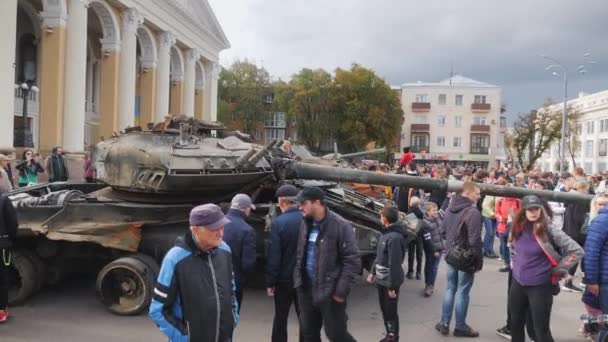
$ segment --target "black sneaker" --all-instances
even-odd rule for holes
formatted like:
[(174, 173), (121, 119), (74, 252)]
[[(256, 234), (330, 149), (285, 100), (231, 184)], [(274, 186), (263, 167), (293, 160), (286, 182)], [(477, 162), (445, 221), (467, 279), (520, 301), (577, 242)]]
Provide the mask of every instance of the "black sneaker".
[(505, 273), (510, 271), (510, 267), (506, 266), (505, 266), (501, 268), (497, 271)]
[(506, 326), (496, 330), (497, 335), (498, 335), (508, 340), (511, 340), (511, 333), (510, 329)]
[(434, 291), (434, 287), (431, 285), (427, 285), (425, 288), (424, 293), (424, 297), (431, 297)]
[(484, 253), (484, 256), (491, 259), (498, 259), (498, 255), (497, 255), (494, 253)]
[(421, 279), (421, 274), (419, 273), (416, 274), (416, 279), (419, 280)]
[(462, 329), (454, 329), (453, 333), (454, 337), (469, 337), (474, 338), (479, 337), (479, 332), (476, 331), (467, 325)]
[(439, 332), (444, 336), (448, 336), (449, 334), (449, 325), (445, 322), (440, 322), (436, 324), (435, 329)]
[(566, 281), (562, 287), (563, 290), (565, 291), (577, 293), (582, 293), (583, 291), (583, 290), (572, 283), (572, 281)]
[(413, 279), (413, 273), (412, 272), (408, 272), (407, 274), (407, 278), (409, 279)]

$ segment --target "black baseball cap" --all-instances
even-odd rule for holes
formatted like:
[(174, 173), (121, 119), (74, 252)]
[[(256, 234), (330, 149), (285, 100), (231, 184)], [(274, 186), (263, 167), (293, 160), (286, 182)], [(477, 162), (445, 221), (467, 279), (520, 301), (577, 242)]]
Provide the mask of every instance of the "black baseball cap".
[(289, 184), (285, 184), (278, 188), (277, 192), (276, 193), (276, 197), (279, 197), (294, 198), (298, 196), (298, 189), (293, 185)]
[(522, 208), (526, 210), (536, 208), (541, 208), (543, 207), (543, 203), (541, 201), (537, 196), (533, 195), (528, 195), (523, 198), (522, 204)]
[(298, 202), (301, 203), (307, 200), (316, 200), (323, 201), (325, 196), (325, 194), (323, 190), (318, 187), (305, 187), (300, 193), (297, 199)]

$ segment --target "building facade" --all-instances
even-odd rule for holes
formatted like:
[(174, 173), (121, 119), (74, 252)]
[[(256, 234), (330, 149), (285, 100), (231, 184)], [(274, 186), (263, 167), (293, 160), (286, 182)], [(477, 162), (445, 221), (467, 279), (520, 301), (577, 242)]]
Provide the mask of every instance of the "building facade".
[[(591, 174), (599, 173), (608, 169), (608, 90), (591, 94), (579, 93), (578, 97), (567, 102), (567, 106), (573, 110), (578, 111), (581, 115), (577, 128), (579, 140), (578, 148), (573, 152), (575, 164), (573, 163), (570, 151), (566, 151), (566, 160), (571, 171), (576, 165), (582, 167), (586, 173)], [(543, 155), (537, 165), (544, 170), (559, 171), (560, 149), (560, 142), (556, 141)], [(562, 112), (563, 102), (549, 107), (550, 110)]]
[(401, 102), (404, 114), (401, 138), (401, 147), (409, 146), (416, 156), (416, 160), (432, 162), (449, 162), (456, 165), (473, 164), (487, 166), (498, 166), (505, 162), (503, 134), (507, 124), (501, 116), (501, 88), (461, 76), (454, 76), (448, 79), (435, 83), (406, 83), (401, 86)]
[(46, 153), (55, 145), (62, 145), (67, 153), (81, 154), (87, 147), (128, 127), (161, 121), (169, 114), (184, 114), (207, 120), (217, 120), (217, 81), (219, 73), (219, 53), (230, 46), (207, 0), (1, 0), (0, 5), (0, 18), (5, 24), (1, 39), (5, 48), (0, 54), (0, 107), (0, 150), (6, 152), (25, 145)]

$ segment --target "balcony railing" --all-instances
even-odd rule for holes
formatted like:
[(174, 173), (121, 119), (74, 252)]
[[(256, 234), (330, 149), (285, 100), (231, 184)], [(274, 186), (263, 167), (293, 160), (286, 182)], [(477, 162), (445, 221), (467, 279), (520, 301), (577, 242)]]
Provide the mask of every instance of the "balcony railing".
[(429, 102), (413, 102), (412, 105), (412, 111), (417, 112), (426, 112), (430, 111), (431, 105)]
[(490, 126), (488, 125), (471, 125), (471, 130), (472, 132), (476, 132), (489, 133), (490, 131)]
[(471, 106), (471, 110), (474, 112), (486, 112), (490, 111), (491, 107), (491, 104), (487, 103), (472, 103)]
[(413, 153), (419, 153), (424, 151), (424, 152), (428, 153), (430, 148), (428, 145), (424, 146), (418, 145), (413, 145), (412, 147), (411, 145), (410, 151)]
[(471, 146), (470, 153), (473, 154), (489, 154), (489, 147)]
[(411, 124), (411, 132), (429, 132), (430, 130), (430, 124)]

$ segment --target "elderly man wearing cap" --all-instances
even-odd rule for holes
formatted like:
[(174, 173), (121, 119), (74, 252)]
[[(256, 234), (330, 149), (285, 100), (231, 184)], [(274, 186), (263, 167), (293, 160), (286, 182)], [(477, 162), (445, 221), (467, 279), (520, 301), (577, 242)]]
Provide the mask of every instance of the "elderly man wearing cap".
[(225, 223), (230, 223), (216, 204), (205, 204), (194, 208), (190, 214), (190, 229), (184, 236), (177, 239), (175, 245), (166, 255), (163, 261), (149, 311), (149, 315), (163, 333), (168, 336), (170, 341), (227, 342), (231, 340), (233, 330), (238, 322), (238, 314), (230, 248), (222, 240)]
[(295, 186), (287, 184), (280, 187), (276, 193), (280, 210), (282, 214), (273, 220), (271, 227), (267, 258), (265, 279), (268, 296), (274, 297), (275, 313), (273, 324), (272, 337), (272, 342), (287, 342), (287, 320), (292, 303), (294, 303), (297, 315), (299, 315), (299, 307), (295, 290), (293, 284), (293, 275), (296, 262), (296, 253), (300, 229), (303, 219), (302, 213), (299, 209), (296, 199), (298, 191)]
[(328, 340), (338, 342), (346, 342), (355, 341), (347, 330), (346, 299), (355, 281), (355, 277), (361, 268), (358, 245), (351, 224), (339, 215), (329, 210), (325, 204), (323, 190), (317, 187), (306, 187), (300, 194), (298, 200), (305, 217), (300, 229), (294, 275), (294, 286), (297, 290), (297, 294), (300, 307), (300, 328), (305, 342), (317, 342), (321, 341), (320, 335), (321, 327), (324, 327)]
[(0, 193), (8, 192), (13, 190), (13, 184), (12, 186), (11, 176), (7, 173), (6, 169), (10, 160), (10, 158), (3, 154), (0, 154)]
[(232, 200), (230, 208), (226, 216), (231, 222), (225, 226), (224, 235), (224, 240), (232, 250), (233, 267), (235, 276), (237, 300), (238, 300), (239, 312), (241, 308), (243, 296), (243, 290), (247, 283), (247, 276), (255, 271), (256, 253), (256, 232), (245, 220), (255, 208), (250, 197), (245, 194), (237, 194)]

